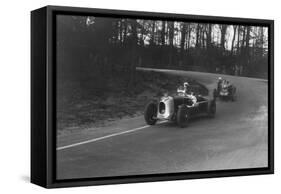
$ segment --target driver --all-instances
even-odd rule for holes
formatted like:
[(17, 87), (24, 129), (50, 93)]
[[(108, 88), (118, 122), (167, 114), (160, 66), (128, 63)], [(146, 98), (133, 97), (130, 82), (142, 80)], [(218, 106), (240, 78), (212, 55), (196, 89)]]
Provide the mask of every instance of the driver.
[(189, 100), (190, 98), (192, 102), (192, 106), (195, 106), (196, 102), (197, 104), (197, 99), (193, 92), (191, 90), (190, 92), (189, 84), (190, 83), (186, 82), (184, 84), (184, 90), (185, 96), (189, 98)]
[(189, 88), (189, 83), (188, 82), (184, 82), (184, 93), (187, 94), (189, 93), (189, 89), (188, 86)]
[(227, 80), (223, 80), (222, 85), (222, 87), (228, 89), (230, 86), (231, 85), (229, 81)]
[(229, 81), (226, 81), (226, 84), (225, 84), (228, 89), (231, 85)]

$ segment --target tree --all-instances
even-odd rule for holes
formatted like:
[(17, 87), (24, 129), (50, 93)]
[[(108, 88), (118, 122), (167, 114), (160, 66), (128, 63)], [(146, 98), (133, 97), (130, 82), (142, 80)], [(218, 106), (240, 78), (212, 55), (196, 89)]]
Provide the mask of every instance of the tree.
[(139, 44), (142, 46), (144, 46), (144, 40), (145, 26), (145, 20), (141, 20), (143, 21), (139, 21), (138, 25), (140, 29), (140, 38), (137, 40), (139, 40)]
[(169, 26), (169, 44), (172, 48), (173, 47), (174, 35), (174, 22), (168, 22)]
[(165, 33), (166, 29), (166, 22), (164, 21), (162, 21), (162, 25), (161, 36), (161, 45), (165, 45), (165, 37), (166, 31)]
[(173, 47), (174, 39), (174, 22), (168, 22), (169, 28), (169, 66), (172, 66), (173, 64), (173, 49), (174, 45)]
[(232, 40), (231, 49), (231, 55), (233, 55), (234, 44), (236, 37), (236, 32), (237, 26), (235, 25), (233, 25), (233, 30), (234, 32)]
[(122, 22), (123, 32), (122, 39), (123, 37), (122, 42), (124, 44), (126, 44), (127, 38), (128, 23), (128, 20), (126, 19), (125, 18)]
[(244, 49), (245, 47), (245, 43), (246, 39), (245, 41), (246, 33), (246, 28), (244, 25), (243, 29), (242, 33), (243, 33), (242, 38), (241, 49), (241, 53)]
[(260, 27), (260, 44), (263, 51), (264, 37), (264, 32), (263, 27)]
[(245, 39), (246, 43), (245, 48), (245, 53), (244, 58), (245, 56), (244, 61), (245, 69), (247, 70), (248, 67), (249, 69), (250, 59), (250, 52), (249, 48), (250, 40), (250, 30), (251, 30), (250, 26), (247, 26), (246, 29), (247, 33), (246, 34), (246, 41)]
[(151, 34), (150, 45), (154, 45), (155, 39), (155, 21), (152, 21), (152, 25)]
[(225, 24), (221, 25), (220, 26), (221, 34), (220, 45), (221, 49), (222, 47), (222, 52), (226, 51), (225, 50), (225, 38), (227, 27), (227, 25), (223, 25)]
[(186, 23), (181, 23), (181, 45), (180, 43), (181, 53), (181, 54), (183, 58), (184, 49), (186, 38), (186, 30), (187, 26)]
[(137, 63), (137, 45), (138, 41), (137, 28), (137, 21), (134, 19), (130, 19), (130, 24), (132, 32), (131, 33), (129, 44), (131, 49), (130, 51), (131, 55), (130, 65), (130, 78), (128, 84), (128, 88), (134, 87), (133, 86), (135, 82), (135, 74)]
[(240, 55), (240, 35), (241, 27), (242, 26), (238, 25), (237, 34), (237, 44), (236, 55)]
[(192, 28), (191, 24), (190, 23), (187, 28), (188, 28), (187, 33), (188, 34), (186, 42), (187, 46), (186, 44), (186, 47), (189, 52), (190, 45), (190, 41)]
[(207, 49), (210, 49), (211, 48), (211, 44), (212, 36), (211, 38), (212, 32), (212, 24), (208, 24), (207, 37), (207, 42), (206, 40), (207, 44), (206, 42)]
[(200, 39), (199, 41), (200, 35), (200, 25), (198, 22), (196, 29), (196, 42), (195, 46), (196, 48), (200, 47)]

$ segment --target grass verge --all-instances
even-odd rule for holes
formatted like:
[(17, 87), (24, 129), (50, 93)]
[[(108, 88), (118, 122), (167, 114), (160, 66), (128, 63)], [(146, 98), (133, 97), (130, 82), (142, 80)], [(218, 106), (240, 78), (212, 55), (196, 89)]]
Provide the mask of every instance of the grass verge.
[(112, 121), (115, 121), (119, 119), (134, 117), (142, 115), (145, 104), (153, 98), (157, 98), (161, 96), (164, 91), (175, 92), (178, 85), (182, 84), (183, 82), (187, 80), (182, 77), (155, 72), (151, 72), (137, 71), (133, 87), (127, 88), (126, 80), (116, 76), (108, 80), (106, 84), (101, 88), (97, 89), (95, 86), (95, 80), (94, 79), (79, 81), (58, 81), (57, 90), (57, 124), (58, 134), (65, 130), (78, 130), (82, 128), (99, 127), (103, 126)]

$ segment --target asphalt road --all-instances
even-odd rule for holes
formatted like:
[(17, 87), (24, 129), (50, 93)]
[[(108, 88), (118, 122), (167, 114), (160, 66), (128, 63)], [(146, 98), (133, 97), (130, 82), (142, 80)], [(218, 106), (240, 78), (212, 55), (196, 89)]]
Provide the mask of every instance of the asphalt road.
[[(237, 87), (238, 93), (238, 100), (235, 102), (223, 102), (219, 101), (217, 104), (217, 113), (215, 119), (203, 118), (193, 120), (187, 128), (180, 128), (176, 125), (168, 122), (157, 124), (154, 126), (146, 126), (143, 117), (138, 117), (129, 119), (125, 119), (103, 128), (82, 130), (78, 133), (71, 133), (63, 135), (58, 138), (57, 159), (57, 178), (62, 179), (98, 177), (143, 174), (167, 173), (172, 172), (183, 172), (260, 167), (267, 167), (268, 145), (268, 92), (267, 81), (263, 80), (243, 77), (223, 76), (232, 82)], [(214, 82), (219, 75), (207, 73), (190, 72), (166, 70), (155, 70), (171, 74), (190, 77), (195, 79), (200, 82), (205, 84), (210, 88), (214, 88)]]

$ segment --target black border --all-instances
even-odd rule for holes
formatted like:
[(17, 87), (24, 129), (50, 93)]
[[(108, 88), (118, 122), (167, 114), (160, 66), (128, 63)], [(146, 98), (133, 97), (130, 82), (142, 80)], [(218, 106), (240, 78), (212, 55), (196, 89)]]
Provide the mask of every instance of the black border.
[(37, 11), (31, 13), (31, 159), (31, 182), (42, 186), (46, 185), (46, 180), (47, 178), (46, 173), (47, 169), (46, 168), (47, 164), (46, 145), (46, 83), (46, 41), (46, 8), (42, 8)]
[[(103, 9), (81, 8), (54, 6), (47, 6), (46, 21), (47, 44), (46, 61), (46, 116), (46, 137), (47, 141), (46, 150), (46, 156), (47, 160), (46, 169), (46, 174), (41, 176), (46, 176), (46, 183), (45, 187), (50, 188), (78, 186), (97, 185), (126, 183), (176, 180), (202, 178), (223, 177), (247, 175), (270, 174), (274, 174), (274, 99), (274, 64), (274, 21), (270, 20), (250, 19), (226, 17), (207, 16), (189, 15), (177, 14), (159, 13), (132, 11), (111, 10)], [(230, 24), (234, 24), (260, 26), (268, 27), (269, 43), (269, 76), (268, 80), (269, 88), (268, 92), (269, 100), (269, 107), (268, 150), (268, 168), (262, 168), (237, 169), (229, 170), (222, 170), (195, 172), (170, 173), (166, 174), (137, 175), (131, 176), (102, 177), (98, 178), (86, 178), (76, 179), (56, 180), (56, 14), (69, 15), (83, 15), (87, 16), (91, 15), (103, 17), (136, 18), (142, 19), (167, 20), (203, 23)]]

